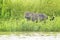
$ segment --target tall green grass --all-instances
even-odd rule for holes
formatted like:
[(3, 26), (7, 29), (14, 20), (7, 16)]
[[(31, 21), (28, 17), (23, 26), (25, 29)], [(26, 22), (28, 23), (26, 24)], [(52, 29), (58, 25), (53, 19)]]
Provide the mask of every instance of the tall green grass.
[(51, 21), (47, 20), (46, 23), (42, 22), (40, 22), (36, 23), (31, 21), (27, 21), (24, 19), (18, 20), (12, 19), (14, 20), (10, 19), (12, 20), (6, 20), (8, 21), (4, 20), (5, 21), (1, 20), (0, 23), (0, 31), (2, 31), (7, 32), (5, 31), (10, 32), (23, 32), (21, 31), (26, 32), (24, 31), (30, 32), (28, 31), (33, 32), (39, 32), (37, 31), (42, 32), (60, 32), (60, 20), (59, 19), (60, 17), (56, 17), (55, 20)]
[[(1, 2), (0, 5), (2, 5), (2, 8), (1, 6), (2, 9), (0, 9), (1, 10), (3, 10), (2, 11), (1, 15), (5, 17), (17, 17), (15, 16), (19, 14), (20, 17), (22, 14), (24, 14), (24, 12), (28, 11), (35, 12), (39, 12), (37, 13), (41, 12), (39, 13), (45, 13), (50, 16), (54, 15), (53, 14), (57, 16), (60, 14), (59, 10), (60, 12), (60, 0), (55, 1), (57, 0), (3, 0), (1, 1), (0, 2)], [(22, 11), (23, 13), (21, 13)]]
[[(60, 31), (60, 18), (59, 20), (60, 17), (60, 0), (55, 1), (57, 0), (0, 0), (0, 31), (6, 31), (10, 32), (23, 31), (41, 31), (39, 32), (43, 31), (46, 32), (50, 31), (48, 32), (52, 31), (55, 32), (53, 31), (57, 32), (55, 31)], [(27, 11), (39, 13), (46, 13), (47, 15), (51, 17), (52, 15), (56, 16), (55, 20), (51, 21), (49, 21), (49, 19), (45, 22), (47, 23), (41, 22), (36, 23), (31, 21), (26, 21), (24, 17), (24, 12), (26, 12)], [(57, 17), (58, 15), (59, 17)]]

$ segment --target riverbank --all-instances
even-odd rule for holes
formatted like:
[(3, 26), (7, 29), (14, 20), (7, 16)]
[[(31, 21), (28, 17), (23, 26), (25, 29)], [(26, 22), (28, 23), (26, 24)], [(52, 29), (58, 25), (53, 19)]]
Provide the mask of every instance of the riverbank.
[[(9, 34), (9, 32), (3, 32), (3, 34), (0, 34), (0, 40), (60, 40), (60, 33), (56, 32), (54, 34), (53, 32), (12, 32)], [(1, 32), (2, 33), (2, 32)], [(5, 34), (4, 33), (5, 33)], [(4, 35), (3, 35), (4, 34)], [(8, 35), (7, 34), (8, 34)]]

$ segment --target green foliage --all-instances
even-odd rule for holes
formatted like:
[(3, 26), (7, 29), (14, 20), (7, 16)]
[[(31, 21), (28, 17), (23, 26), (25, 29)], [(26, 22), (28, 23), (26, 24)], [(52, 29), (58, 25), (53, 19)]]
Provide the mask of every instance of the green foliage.
[[(3, 0), (1, 1), (0, 2), (1, 6), (2, 4), (2, 16), (7, 16), (8, 14), (8, 17), (12, 17), (13, 16), (16, 17), (13, 15), (20, 14), (24, 14), (20, 12), (24, 12), (29, 11), (34, 12), (38, 12), (45, 13), (51, 16), (53, 15), (53, 14), (57, 16), (58, 15), (60, 14), (59, 10), (60, 12), (60, 10), (59, 6), (60, 8), (59, 4), (60, 6), (60, 1), (59, 0), (55, 1), (57, 0), (12, 0), (14, 1), (10, 0)], [(0, 10), (1, 10), (1, 9), (0, 8)], [(19, 16), (20, 16), (21, 15), (19, 15)], [(11, 15), (12, 15), (12, 16), (11, 16)]]
[(26, 31), (30, 32), (28, 31), (32, 32), (36, 31), (43, 32), (60, 32), (60, 20), (59, 19), (60, 17), (56, 17), (55, 20), (51, 21), (49, 21), (49, 18), (46, 22), (45, 24), (42, 20), (42, 22), (35, 23), (37, 22), (27, 21), (23, 19), (19, 20), (21, 19), (18, 20), (14, 19), (6, 20), (8, 21), (4, 20), (1, 20), (0, 23), (0, 31), (15, 32), (19, 32), (24, 31), (25, 32)]
[(0, 31), (7, 31), (11, 32), (20, 31), (60, 31), (60, 20), (59, 22), (60, 18), (59, 20), (60, 17), (56, 17), (56, 19), (52, 21), (49, 21), (49, 18), (46, 23), (41, 22), (37, 23), (29, 21), (26, 21), (24, 18), (24, 12), (28, 11), (33, 12), (41, 13), (45, 13), (49, 16), (55, 15), (56, 16), (60, 16), (60, 0), (55, 1), (57, 0), (0, 0)]

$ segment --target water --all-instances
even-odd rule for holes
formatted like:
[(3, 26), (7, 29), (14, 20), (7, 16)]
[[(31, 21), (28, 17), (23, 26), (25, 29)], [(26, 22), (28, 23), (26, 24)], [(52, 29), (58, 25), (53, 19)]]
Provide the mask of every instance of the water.
[(34, 35), (25, 35), (21, 34), (17, 35), (13, 34), (7, 35), (0, 35), (0, 40), (60, 40), (60, 34), (52, 35), (53, 34), (48, 35), (44, 34), (45, 35), (41, 35), (37, 33), (32, 34)]

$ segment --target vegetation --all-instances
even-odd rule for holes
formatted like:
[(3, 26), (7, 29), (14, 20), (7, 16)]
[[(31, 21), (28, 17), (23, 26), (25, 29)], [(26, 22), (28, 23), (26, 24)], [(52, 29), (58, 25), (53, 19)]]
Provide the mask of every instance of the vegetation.
[[(52, 32), (50, 31), (55, 32), (60, 32), (60, 0), (55, 1), (57, 0), (0, 0), (0, 31), (1, 31), (5, 32), (3, 31), (8, 32), (6, 31), (10, 32), (14, 32), (27, 31), (33, 31), (46, 32)], [(45, 22), (47, 23), (40, 22), (36, 23), (31, 21), (26, 21), (26, 19), (24, 17), (24, 12), (25, 12), (28, 11), (38, 13), (46, 13), (49, 17), (49, 19)], [(50, 19), (53, 14), (55, 17), (56, 18), (52, 21), (48, 20)]]

